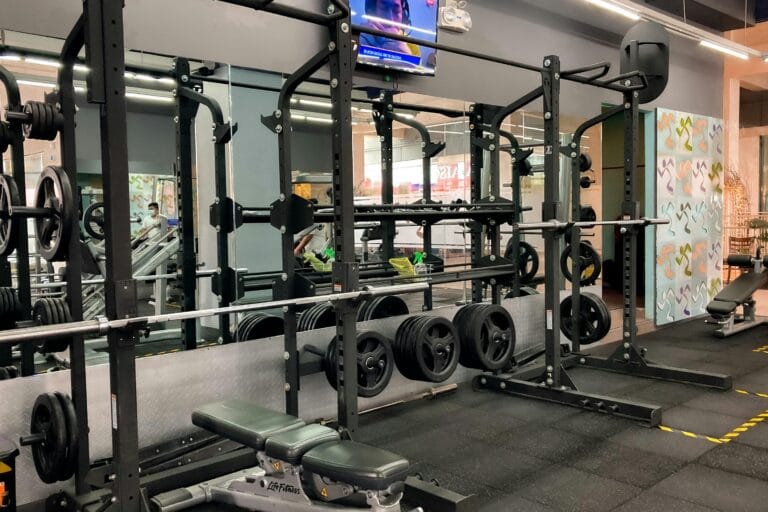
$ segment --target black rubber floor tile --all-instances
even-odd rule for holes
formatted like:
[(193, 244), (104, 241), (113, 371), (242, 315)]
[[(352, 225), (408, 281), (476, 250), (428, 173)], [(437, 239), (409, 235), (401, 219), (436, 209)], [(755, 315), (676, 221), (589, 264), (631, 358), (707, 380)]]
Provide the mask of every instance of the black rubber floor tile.
[(730, 443), (719, 446), (700, 457), (697, 462), (706, 466), (725, 471), (763, 480), (768, 480), (768, 450), (751, 446), (736, 442), (730, 442)]
[(579, 411), (574, 414), (559, 420), (551, 424), (553, 428), (564, 430), (586, 436), (602, 438), (609, 437), (618, 433), (635, 424), (632, 420), (622, 418), (588, 411)]
[(380, 440), (394, 437), (409, 436), (415, 429), (417, 424), (398, 414), (393, 414), (393, 411), (383, 411), (385, 410), (359, 416), (359, 428), (354, 435), (354, 440), (366, 443), (374, 443)]
[(663, 425), (677, 429), (718, 438), (729, 432), (743, 423), (748, 418), (732, 416), (710, 411), (695, 409), (685, 406), (679, 406), (668, 410), (664, 411), (662, 419)]
[(426, 422), (434, 422), (434, 418), (449, 418), (454, 413), (464, 408), (464, 406), (451, 400), (449, 396), (440, 396), (432, 399), (421, 399), (408, 402), (393, 407), (403, 418), (415, 423)]
[[(768, 370), (764, 369), (757, 369), (745, 374), (734, 380), (734, 389), (745, 389), (749, 391), (768, 394)], [(768, 358), (768, 354), (763, 356)]]
[(649, 491), (646, 491), (626, 503), (615, 510), (615, 512), (717, 512), (716, 509), (709, 508), (704, 506), (662, 494)]
[(631, 499), (641, 492), (640, 488), (632, 486), (569, 467), (557, 466), (550, 470), (546, 470), (536, 475), (526, 483), (516, 494), (528, 499), (565, 512), (603, 512), (610, 511)]
[(764, 369), (768, 366), (768, 355), (760, 353), (753, 352), (751, 347), (734, 347), (711, 355), (701, 361), (708, 363), (713, 363), (732, 366), (733, 371), (746, 371), (751, 372)]
[(621, 394), (622, 397), (630, 398), (645, 403), (658, 405), (667, 407), (681, 404), (690, 400), (698, 396), (702, 393), (702, 388), (696, 386), (664, 381), (656, 381), (645, 379), (648, 384), (644, 387), (630, 390)]
[(445, 470), (442, 466), (438, 466), (426, 463), (413, 464), (411, 474), (419, 473), (425, 481), (430, 482), (435, 479), (440, 487), (447, 489), (465, 496), (475, 495), (474, 501), (479, 506), (493, 499), (500, 497), (503, 493), (496, 489), (491, 488), (479, 482), (483, 476), (482, 474), (474, 475), (462, 474), (455, 474)]
[[(660, 344), (648, 347), (646, 358), (656, 364), (669, 366), (684, 367), (692, 366), (692, 363), (703, 360), (713, 355), (711, 351), (701, 350), (689, 348), (685, 348), (678, 343), (673, 344)], [(717, 352), (718, 355), (723, 352)]]
[(573, 368), (569, 373), (579, 390), (590, 393), (606, 395), (614, 395), (647, 385), (646, 379), (640, 379), (632, 376), (598, 370), (582, 368)]
[(468, 407), (455, 412), (447, 416), (440, 416), (445, 423), (443, 428), (449, 431), (478, 440), (489, 440), (501, 433), (520, 426), (526, 423), (526, 422), (509, 414), (489, 411), (484, 411)]
[(458, 435), (445, 429), (418, 425), (411, 431), (395, 437), (390, 437), (374, 443), (378, 446), (398, 454), (408, 459), (411, 463), (424, 462), (435, 465), (452, 457), (452, 453), (463, 446), (478, 442), (467, 437)]
[(718, 445), (705, 440), (688, 438), (676, 433), (668, 433), (655, 428), (640, 427), (636, 426), (619, 433), (609, 439), (609, 441), (627, 446), (686, 461), (693, 461)]
[(738, 393), (731, 391), (724, 392), (716, 391), (709, 391), (681, 405), (684, 407), (714, 412), (744, 419), (750, 418), (755, 414), (764, 411), (768, 406), (768, 400), (753, 396)]
[(651, 490), (724, 511), (731, 512), (765, 512), (768, 501), (768, 485), (763, 481), (695, 464), (691, 464), (656, 485)]
[(446, 460), (441, 463), (441, 468), (453, 474), (466, 475), (471, 478), (480, 479), (484, 485), (507, 492), (512, 492), (519, 488), (522, 482), (536, 473), (552, 465), (552, 462), (507, 449), (495, 443), (480, 443), (460, 448), (454, 451), (450, 460)]
[(493, 438), (490, 442), (530, 456), (558, 463), (577, 455), (599, 442), (597, 439), (533, 423), (528, 423), (523, 426), (511, 429)]
[(638, 487), (649, 488), (681, 468), (686, 462), (681, 460), (626, 446), (616, 443), (602, 443), (567, 462), (567, 465), (592, 473)]
[(498, 399), (498, 394), (494, 392), (486, 390), (473, 390), (470, 383), (461, 383), (456, 391), (445, 397), (453, 403), (469, 407), (476, 407), (484, 403), (491, 402)]
[(516, 495), (506, 494), (490, 501), (478, 509), (478, 512), (557, 512), (557, 510), (542, 504), (534, 502)]
[(532, 398), (520, 397), (503, 393), (496, 393), (497, 400), (486, 402), (479, 405), (477, 409), (484, 411), (496, 412), (500, 414), (507, 415), (529, 422), (535, 422), (539, 424), (548, 424), (557, 421), (562, 418), (573, 414), (575, 408), (565, 405), (555, 404)]

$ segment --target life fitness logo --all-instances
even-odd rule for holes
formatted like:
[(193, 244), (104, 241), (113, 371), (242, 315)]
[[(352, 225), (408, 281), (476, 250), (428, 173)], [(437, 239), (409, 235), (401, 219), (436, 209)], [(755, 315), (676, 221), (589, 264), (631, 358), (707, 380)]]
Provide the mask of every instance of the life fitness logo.
[(274, 482), (274, 481), (269, 483), (267, 490), (271, 492), (284, 493), (300, 494), (300, 490), (295, 486), (283, 483)]

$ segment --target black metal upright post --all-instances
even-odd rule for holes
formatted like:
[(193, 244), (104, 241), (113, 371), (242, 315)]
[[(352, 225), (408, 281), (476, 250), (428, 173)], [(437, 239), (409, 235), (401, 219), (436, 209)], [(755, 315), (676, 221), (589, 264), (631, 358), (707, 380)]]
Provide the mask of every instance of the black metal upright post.
[[(375, 103), (373, 107), (376, 118), (376, 127), (380, 142), (381, 182), (381, 204), (393, 204), (394, 200), (393, 157), (393, 94), (391, 90), (382, 91), (379, 102)], [(383, 220), (381, 224), (382, 240), (382, 260), (387, 261), (395, 256), (394, 244), (396, 233), (396, 225), (395, 221)]]
[[(475, 205), (482, 197), (482, 177), (484, 150), (481, 144), (471, 143), (470, 152), (470, 201)], [(483, 226), (479, 223), (472, 222), (470, 230), (470, 259), (473, 267), (478, 266), (484, 254)], [(485, 104), (475, 104), (470, 107), (469, 121), (470, 135), (470, 141), (482, 140), (484, 133), (483, 127)], [(472, 280), (471, 299), (473, 303), (482, 302), (484, 289), (482, 281), (478, 280)]]
[[(547, 56), (544, 60), (542, 79), (544, 98), (544, 201), (542, 205), (542, 221), (563, 221), (563, 212), (560, 200), (559, 129), (560, 61), (558, 56)], [(557, 388), (563, 385), (572, 385), (572, 382), (562, 382), (560, 336), (560, 291), (562, 287), (562, 277), (559, 269), (560, 243), (561, 233), (555, 230), (545, 230), (543, 234), (545, 246), (544, 254), (545, 264), (545, 343), (546, 385)]]
[[(31, 290), (29, 260), (29, 245), (27, 223), (26, 218), (17, 218), (12, 221), (18, 224), (17, 230), (16, 266), (17, 294), (22, 307), (22, 320), (29, 320), (31, 313)], [(11, 161), (13, 179), (19, 192), (20, 206), (26, 205), (26, 194), (24, 148), (24, 137), (21, 123), (13, 121), (8, 124), (8, 134), (10, 138)], [(10, 112), (22, 112), (23, 108), (17, 82), (13, 74), (4, 68), (0, 66), (0, 78), (6, 89), (8, 104), (6, 109)], [(26, 376), (35, 374), (34, 359), (35, 348), (31, 343), (21, 344), (21, 375)], [(2, 348), (8, 351), (6, 355), (10, 356), (10, 346)], [(6, 363), (11, 365), (11, 360)]]
[[(333, 50), (330, 56), (330, 78), (333, 126), (332, 157), (333, 166), (334, 240), (336, 260), (333, 266), (333, 292), (345, 292), (357, 290), (359, 266), (355, 259), (354, 230), (354, 197), (351, 101), (353, 70), (353, 53), (350, 20), (348, 16), (335, 22), (330, 28), (330, 44)], [(358, 425), (356, 346), (356, 305), (346, 301), (337, 305), (336, 330), (338, 353), (337, 383), (338, 399), (338, 419), (340, 426), (353, 433)]]
[[(127, 143), (127, 113), (125, 91), (125, 56), (123, 22), (123, 0), (85, 0), (84, 7), (86, 26), (86, 57), (91, 70), (88, 76), (88, 101), (100, 104), (101, 151), (105, 206), (105, 243), (106, 263), (105, 292), (106, 314), (109, 319), (127, 318), (137, 316), (136, 284), (132, 277), (129, 196), (129, 177)], [(140, 511), (136, 379), (135, 356), (136, 328), (130, 326), (123, 330), (110, 330), (107, 336), (109, 348), (111, 417), (114, 484), (112, 508), (121, 511), (136, 512)]]
[[(75, 134), (77, 109), (74, 82), (74, 65), (78, 59), (78, 55), (84, 44), (85, 29), (84, 18), (80, 17), (63, 45), (58, 81), (60, 110), (63, 117), (63, 123), (60, 130), (61, 156), (62, 165), (70, 182), (73, 198), (78, 197), (76, 140)], [(78, 428), (78, 445), (77, 466), (75, 475), (76, 493), (85, 493), (89, 488), (85, 481), (90, 465), (88, 413), (85, 351), (83, 337), (75, 334), (70, 345), (70, 377), (72, 398), (76, 413)], [(83, 320), (82, 297), (82, 261), (80, 253), (79, 220), (76, 215), (72, 220), (72, 235), (69, 242), (68, 254), (72, 256), (68, 260), (66, 268), (66, 290), (68, 307), (73, 321)]]
[[(179, 214), (179, 227), (178, 234), (180, 243), (177, 261), (181, 269), (181, 274), (183, 294), (182, 299), (182, 311), (191, 311), (196, 309), (197, 280), (197, 260), (194, 205), (193, 164), (193, 123), (200, 104), (177, 92), (175, 106), (176, 144), (176, 164), (174, 169), (177, 186), (177, 207)], [(181, 321), (182, 341), (184, 349), (189, 350), (197, 347), (197, 319), (189, 319)], [(186, 86), (190, 75), (189, 63), (186, 59), (178, 58), (174, 60), (174, 70), (177, 82), (177, 91)], [(186, 81), (181, 77), (187, 77)]]

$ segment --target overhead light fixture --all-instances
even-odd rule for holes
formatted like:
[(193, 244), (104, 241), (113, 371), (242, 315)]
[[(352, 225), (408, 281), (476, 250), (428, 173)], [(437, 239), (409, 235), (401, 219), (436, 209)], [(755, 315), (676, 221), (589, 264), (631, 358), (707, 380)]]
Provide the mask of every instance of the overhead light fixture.
[(748, 60), (749, 56), (747, 53), (735, 50), (719, 44), (712, 42), (708, 40), (701, 40), (699, 44), (704, 47), (738, 58), (744, 60)]
[(51, 88), (55, 88), (57, 85), (51, 82), (45, 82), (29, 80), (19, 79), (16, 84), (38, 87)]
[(584, 0), (587, 2), (619, 14), (623, 14), (629, 18), (635, 20), (643, 19), (661, 24), (669, 31), (679, 36), (693, 40), (705, 47), (745, 60), (751, 56), (762, 58), (767, 57), (761, 52), (751, 47), (734, 42), (718, 34), (689, 24), (677, 18), (632, 0)]
[(91, 71), (90, 70), (86, 65), (82, 64), (76, 64), (72, 67), (75, 71), (87, 73)]
[(604, 0), (585, 0), (589, 3), (596, 6), (620, 15), (635, 21), (641, 20), (641, 16), (637, 12), (619, 4)]
[(303, 99), (299, 99), (298, 102), (302, 105), (314, 106), (326, 108), (331, 108), (332, 104), (327, 102), (312, 100)]
[(24, 60), (26, 63), (39, 65), (43, 66), (59, 68), (61, 67), (61, 63), (57, 61), (49, 59), (45, 59), (32, 57), (25, 57)]
[(378, 24), (395, 27), (413, 32), (423, 33), (429, 35), (434, 36), (437, 34), (433, 31), (432, 31), (401, 23), (393, 21), (388, 19), (370, 15), (364, 14), (362, 18), (368, 21), (372, 21)]

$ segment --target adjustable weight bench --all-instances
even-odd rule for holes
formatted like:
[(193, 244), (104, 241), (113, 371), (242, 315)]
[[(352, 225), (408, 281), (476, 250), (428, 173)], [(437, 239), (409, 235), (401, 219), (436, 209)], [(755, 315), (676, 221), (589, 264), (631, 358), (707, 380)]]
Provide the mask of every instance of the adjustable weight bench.
[[(748, 271), (743, 273), (735, 280), (723, 288), (706, 307), (707, 311), (712, 317), (711, 323), (719, 325), (714, 333), (716, 337), (723, 338), (754, 327), (766, 322), (766, 318), (755, 316), (755, 302), (752, 297), (756, 291), (768, 285), (768, 256), (761, 259), (758, 251), (758, 257), (753, 257), (749, 255), (728, 255), (727, 264), (731, 266), (737, 266)], [(742, 306), (742, 314), (737, 314), (738, 306)]]
[(388, 451), (351, 441), (341, 440), (336, 430), (317, 424), (306, 425), (301, 419), (237, 400), (232, 400), (203, 406), (193, 412), (192, 420), (195, 425), (256, 450), (259, 466), (228, 475), (190, 487), (156, 495), (151, 501), (155, 511), (169, 512), (186, 509), (207, 502), (223, 503), (254, 511), (307, 512), (400, 512), (405, 480), (409, 469), (409, 461)]

